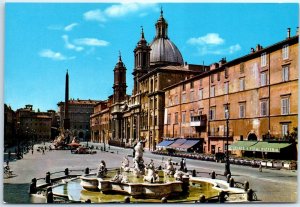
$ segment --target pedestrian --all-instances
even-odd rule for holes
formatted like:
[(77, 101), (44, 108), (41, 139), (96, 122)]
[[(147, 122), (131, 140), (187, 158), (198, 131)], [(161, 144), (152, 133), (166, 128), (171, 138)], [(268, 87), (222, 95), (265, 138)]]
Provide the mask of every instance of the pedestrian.
[(259, 172), (262, 172), (262, 164), (260, 162), (259, 168)]
[(32, 148), (31, 152), (32, 150), (32, 155), (34, 151)]
[(184, 171), (184, 158), (182, 158), (182, 160), (180, 162), (180, 171)]
[(6, 160), (6, 165), (9, 166), (9, 160)]
[(45, 154), (45, 151), (43, 147), (42, 152), (42, 154)]

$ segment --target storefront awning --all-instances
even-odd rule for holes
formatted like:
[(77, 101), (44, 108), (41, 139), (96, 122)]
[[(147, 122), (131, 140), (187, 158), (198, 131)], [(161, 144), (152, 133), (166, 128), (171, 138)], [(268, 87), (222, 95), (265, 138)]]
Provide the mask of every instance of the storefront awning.
[(232, 144), (228, 146), (228, 150), (230, 151), (233, 150), (237, 150), (252, 151), (248, 149), (250, 148), (249, 147), (254, 145), (258, 142), (256, 141), (238, 141), (236, 142), (235, 142)]
[(174, 143), (174, 140), (164, 140), (158, 144), (157, 147), (164, 147), (168, 146), (173, 143)]
[(180, 146), (181, 145), (186, 142), (186, 139), (177, 139), (175, 142), (168, 146), (168, 148), (176, 148)]
[(254, 145), (249, 147), (249, 151), (253, 151), (266, 152), (271, 152), (280, 153), (280, 150), (284, 148), (288, 147), (292, 144), (290, 143), (276, 143), (262, 142), (258, 142)]
[(192, 147), (201, 141), (199, 140), (187, 140), (187, 141), (183, 143), (183, 144), (178, 147), (178, 148), (183, 149), (188, 149)]

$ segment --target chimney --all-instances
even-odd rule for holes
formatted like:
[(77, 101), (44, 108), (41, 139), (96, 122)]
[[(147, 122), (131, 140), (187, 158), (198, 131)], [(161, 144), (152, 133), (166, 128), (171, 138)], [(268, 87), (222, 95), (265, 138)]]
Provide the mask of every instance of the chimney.
[(253, 48), (251, 48), (251, 53), (254, 53), (255, 51), (255, 49)]
[(290, 38), (290, 33), (291, 29), (289, 28), (287, 28), (287, 39)]
[(262, 49), (262, 46), (259, 44), (257, 44), (256, 49), (256, 51), (258, 51)]
[(226, 63), (226, 58), (225, 57), (223, 58), (219, 61), (219, 67), (220, 67), (224, 64)]

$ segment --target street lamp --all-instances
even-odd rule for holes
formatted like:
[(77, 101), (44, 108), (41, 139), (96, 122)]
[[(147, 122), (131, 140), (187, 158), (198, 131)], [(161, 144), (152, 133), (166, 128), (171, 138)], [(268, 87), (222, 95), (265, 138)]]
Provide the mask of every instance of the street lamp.
[(225, 109), (226, 126), (226, 155), (225, 170), (224, 175), (227, 176), (229, 174), (231, 174), (230, 169), (229, 154), (228, 146), (229, 144), (228, 145), (229, 133), (229, 113), (228, 109)]

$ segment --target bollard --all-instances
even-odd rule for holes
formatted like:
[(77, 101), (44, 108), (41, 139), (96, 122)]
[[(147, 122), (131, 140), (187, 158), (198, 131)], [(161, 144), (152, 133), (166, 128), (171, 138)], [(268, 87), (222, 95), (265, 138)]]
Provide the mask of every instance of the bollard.
[(227, 174), (227, 183), (229, 183), (230, 182), (231, 174)]
[(253, 190), (252, 189), (248, 189), (247, 194), (247, 200), (249, 201), (253, 201)]
[(53, 203), (54, 199), (53, 201), (53, 195), (52, 191), (51, 191), (47, 193), (47, 203)]
[(211, 179), (215, 179), (216, 177), (216, 175), (215, 171), (212, 171), (211, 175)]
[(231, 177), (229, 181), (229, 187), (234, 187), (234, 179)]
[(161, 203), (167, 203), (167, 199), (168, 198), (164, 197), (161, 199)]
[(158, 170), (162, 170), (162, 167), (161, 164), (158, 168)]
[(85, 174), (89, 174), (89, 168), (86, 168), (85, 170)]
[(192, 172), (192, 177), (196, 177), (196, 171), (195, 168)]
[(48, 172), (46, 173), (45, 182), (49, 184), (51, 183), (50, 175), (50, 172)]
[(67, 168), (66, 167), (65, 171), (64, 171), (66, 176), (70, 175), (69, 174), (69, 169)]
[(219, 192), (219, 201), (220, 203), (224, 203), (225, 201), (225, 193), (226, 192), (223, 191)]
[(92, 200), (88, 199), (84, 202), (87, 203), (91, 203), (91, 201)]
[(29, 194), (33, 194), (37, 193), (36, 182), (37, 182), (36, 178), (33, 178), (31, 184), (30, 185)]
[(188, 172), (188, 171), (186, 167), (184, 169), (185, 174), (186, 173)]
[(246, 192), (249, 188), (249, 183), (250, 182), (246, 181), (244, 183), (244, 189)]
[(206, 200), (205, 195), (201, 194), (199, 200), (200, 203), (205, 203)]
[(127, 195), (124, 199), (124, 203), (130, 203), (130, 197), (128, 196)]

